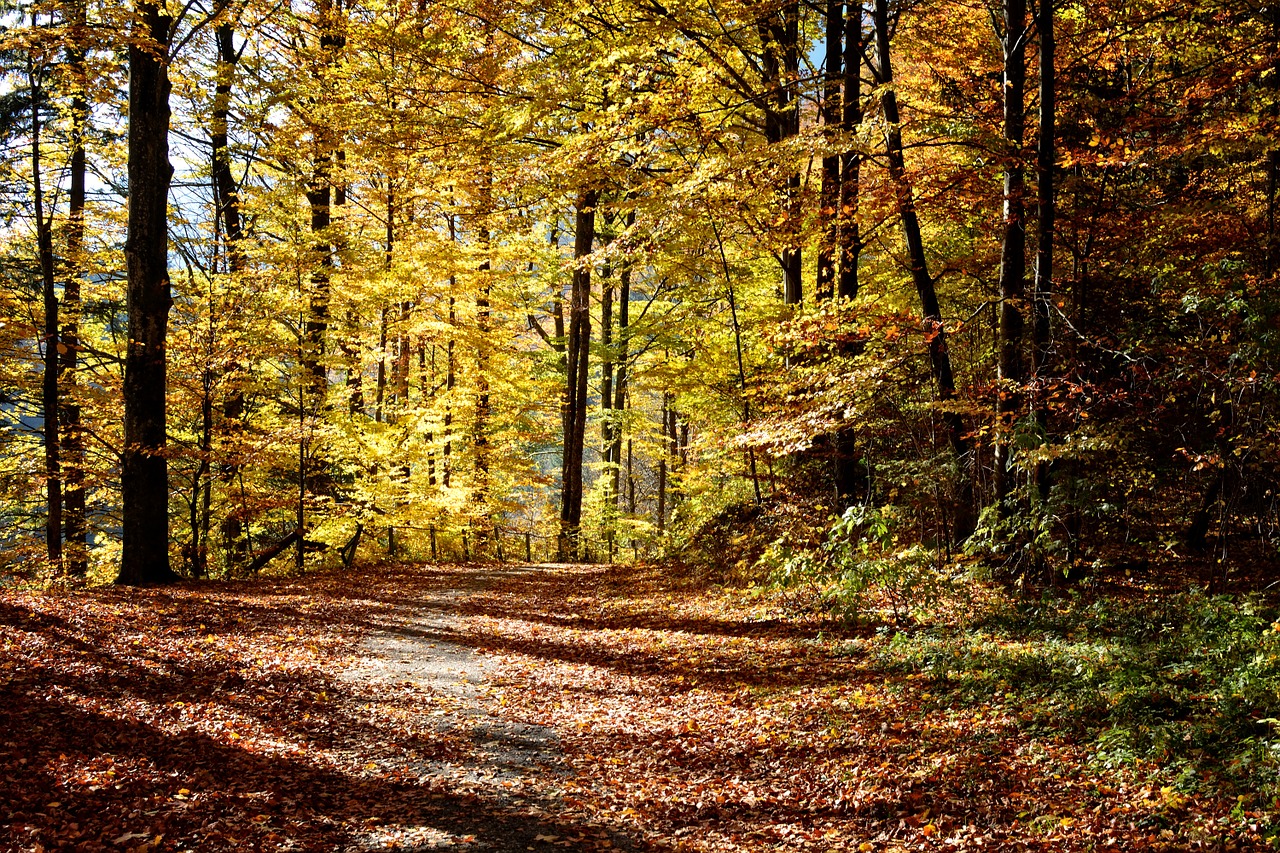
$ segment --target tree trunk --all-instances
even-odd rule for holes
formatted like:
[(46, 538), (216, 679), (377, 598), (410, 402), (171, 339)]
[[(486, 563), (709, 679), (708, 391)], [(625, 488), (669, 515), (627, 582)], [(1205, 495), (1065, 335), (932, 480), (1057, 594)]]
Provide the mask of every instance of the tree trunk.
[(665, 530), (667, 494), (669, 449), (667, 428), (669, 416), (670, 393), (664, 391), (662, 400), (660, 437), (660, 452), (658, 466), (658, 486), (656, 516), (657, 528), (659, 535), (663, 534)]
[(128, 135), (128, 171), (129, 187), (126, 246), (128, 331), (124, 381), (124, 443), (121, 471), (123, 549), (117, 584), (166, 583), (176, 579), (170, 567), (165, 401), (167, 320), (172, 301), (168, 268), (167, 199), (172, 170), (168, 157), (169, 99), (168, 55), (172, 22), (157, 3), (140, 0), (136, 5), (136, 38), (129, 50), (130, 101)]
[[(1053, 291), (1053, 267), (1054, 233), (1056, 214), (1055, 192), (1056, 128), (1056, 90), (1054, 15), (1052, 2), (1042, 0), (1037, 22), (1039, 33), (1039, 137), (1037, 147), (1037, 251), (1033, 289), (1032, 366), (1033, 382), (1036, 392), (1034, 415), (1041, 440), (1047, 440), (1048, 422), (1048, 409), (1045, 385), (1050, 355), (1050, 301)], [(1049, 465), (1040, 461), (1035, 468), (1035, 486), (1040, 501), (1047, 500), (1049, 492)]]
[[(853, 300), (859, 291), (859, 265), (862, 246), (858, 217), (862, 153), (851, 147), (840, 154), (840, 176), (838, 208), (836, 218), (839, 260), (838, 297)], [(844, 38), (843, 99), (841, 105), (841, 127), (848, 134), (855, 134), (862, 121), (861, 99), (862, 37), (862, 3), (853, 1), (844, 12)], [(844, 426), (837, 430), (834, 440), (835, 462), (835, 488), (837, 504), (846, 506), (852, 503), (854, 494), (858, 491), (860, 466), (855, 443), (855, 432), (852, 426)], [(846, 349), (846, 354), (852, 354), (852, 349)]]
[[(616, 377), (614, 385), (612, 406), (614, 419), (611, 435), (611, 442), (607, 452), (607, 460), (610, 464), (611, 490), (615, 506), (620, 502), (623, 424), (621, 416), (626, 404), (629, 352), (629, 311), (631, 276), (631, 265), (629, 261), (624, 263), (619, 272), (617, 355)], [(636, 215), (633, 210), (627, 215), (626, 228), (633, 227)]]
[(841, 92), (843, 55), (844, 21), (843, 3), (838, 0), (826, 0), (826, 37), (823, 93), (821, 107), (824, 143), (827, 147), (822, 160), (819, 219), (820, 223), (820, 236), (815, 287), (815, 295), (818, 300), (831, 299), (836, 293), (837, 265), (837, 245), (839, 238), (840, 180), (841, 154), (835, 150), (835, 131), (842, 128)]
[[(858, 267), (862, 246), (858, 218), (862, 154), (854, 147), (842, 152), (839, 211), (837, 216), (840, 248), (838, 293), (841, 298), (852, 299), (856, 297), (859, 289)], [(841, 106), (842, 129), (849, 134), (856, 132), (862, 121), (861, 95), (862, 41), (862, 21), (863, 9), (860, 1), (847, 4), (844, 31), (844, 64), (843, 73), (844, 91)]]
[(332, 152), (327, 145), (318, 143), (320, 149), (315, 153), (312, 177), (306, 195), (310, 209), (310, 226), (315, 239), (312, 249), (313, 257), (308, 312), (305, 330), (304, 365), (311, 391), (316, 398), (318, 408), (323, 406), (326, 381), (326, 367), (324, 363), (324, 339), (328, 324), (331, 276), (333, 265), (332, 248), (328, 232), (331, 221), (331, 201), (332, 195), (331, 176)]
[(611, 265), (606, 261), (601, 271), (601, 351), (602, 355), (601, 378), (601, 419), (602, 453), (605, 469), (603, 473), (608, 490), (605, 501), (606, 513), (605, 524), (609, 523), (608, 512), (615, 504), (612, 451), (616, 426), (613, 409), (614, 403), (613, 307), (614, 297), (614, 288)]
[[(58, 391), (59, 351), (63, 346), (59, 339), (59, 321), (51, 219), (45, 217), (42, 180), (42, 129), (40, 113), (41, 87), (33, 61), (29, 59), (28, 74), (31, 98), (31, 159), (38, 258), (41, 277), (44, 315), (44, 363), (42, 387), (42, 406), (47, 508), (46, 521), (46, 551), (50, 566), (56, 573), (62, 573), (62, 488), (60, 464), (59, 396)], [(36, 22), (33, 12), (33, 27)]]
[[(211, 127), (212, 157), (212, 174), (218, 218), (221, 227), (228, 271), (234, 276), (244, 271), (246, 265), (242, 242), (243, 230), (239, 201), (239, 188), (232, 173), (228, 134), (231, 98), (235, 67), (239, 58), (234, 45), (234, 31), (230, 22), (221, 22), (215, 32), (217, 55), (215, 90)], [(248, 558), (249, 543), (244, 534), (244, 521), (238, 511), (231, 511), (221, 523), (220, 530), (223, 541), (227, 544), (233, 569), (240, 567)], [(244, 394), (233, 378), (230, 389), (223, 398), (222, 407), (223, 418), (234, 426), (242, 414), (244, 407)], [(239, 472), (239, 464), (229, 464), (222, 476), (225, 482), (231, 483)]]
[[(313, 156), (313, 170), (306, 194), (311, 214), (310, 229), (315, 238), (304, 355), (304, 366), (310, 378), (311, 391), (316, 398), (317, 411), (324, 408), (327, 382), (327, 367), (324, 361), (326, 332), (328, 328), (332, 270), (334, 266), (334, 248), (331, 234), (335, 159), (341, 159), (328, 127), (313, 127), (315, 149)], [(339, 26), (337, 11), (332, 0), (319, 0), (317, 12), (317, 25), (319, 29), (319, 46), (323, 61), (328, 66), (335, 64), (345, 41)]]
[[(473, 443), (475, 479), (473, 497), (478, 516), (482, 519), (488, 516), (490, 460), (488, 427), (492, 416), (489, 381), (491, 320), (491, 259), (486, 256), (477, 269), (481, 278), (476, 297), (477, 345), (476, 349), (477, 389)], [(487, 526), (481, 524), (477, 533), (477, 554), (481, 553), (486, 547)], [(480, 230), (480, 243), (489, 251), (491, 237), (488, 227)]]
[[(1272, 147), (1266, 153), (1267, 191), (1264, 272), (1267, 278), (1273, 277), (1280, 266), (1280, 236), (1277, 232), (1277, 198), (1280, 191), (1280, 148)], [(1280, 88), (1280, 4), (1272, 3), (1266, 7), (1266, 23), (1269, 30), (1269, 47), (1271, 54), (1271, 72), (1267, 79), (1267, 86), (1274, 91)], [(1280, 111), (1280, 106), (1273, 102), (1271, 113), (1273, 119)]]
[(1004, 134), (1005, 149), (1003, 218), (1004, 224), (999, 282), (999, 352), (994, 450), (994, 472), (996, 508), (1000, 513), (1013, 488), (1011, 441), (1024, 393), (1024, 374), (1022, 350), (1026, 269), (1025, 175), (1022, 157), (1025, 126), (1025, 78), (1026, 0), (1004, 0)]
[[(939, 399), (944, 405), (955, 399), (955, 384), (935, 284), (929, 273), (920, 225), (914, 204), (913, 191), (906, 174), (899, 115), (890, 56), (890, 44), (888, 0), (875, 0), (873, 14), (877, 45), (876, 81), (881, 89), (881, 103), (886, 125), (885, 142), (890, 178), (893, 184), (913, 279), (922, 308), (924, 331)], [(958, 540), (964, 540), (972, 532), (974, 523), (970, 444), (962, 414), (948, 410), (944, 415), (951, 446), (959, 467), (957, 513), (955, 533)]]
[(379, 357), (376, 377), (375, 406), (375, 422), (381, 423), (384, 419), (384, 408), (386, 400), (387, 376), (388, 319), (388, 308), (384, 306), (380, 309), (379, 320)]
[[(766, 142), (773, 146), (796, 135), (799, 129), (799, 104), (796, 96), (799, 68), (799, 6), (788, 1), (780, 10), (770, 13), (756, 22), (762, 45), (761, 74), (765, 91), (764, 108)], [(799, 304), (802, 300), (802, 254), (798, 244), (800, 221), (799, 197), (800, 175), (790, 171), (784, 181), (781, 194), (786, 223), (786, 245), (780, 253), (779, 260), (784, 272), (784, 303)]]
[(564, 437), (563, 444), (561, 526), (558, 547), (561, 560), (578, 558), (582, 502), (583, 462), (589, 367), (591, 275), (587, 260), (592, 253), (595, 235), (595, 210), (599, 196), (594, 189), (582, 193), (577, 205), (574, 252), (575, 266), (573, 270), (567, 346), (566, 401), (563, 427)]
[(61, 375), (61, 459), (64, 489), (63, 524), (65, 570), (73, 577), (84, 578), (88, 571), (88, 550), (83, 439), (81, 433), (81, 412), (76, 390), (77, 382), (82, 279), (84, 275), (84, 218), (86, 195), (86, 155), (84, 143), (88, 119), (88, 106), (85, 91), (86, 80), (84, 39), (87, 15), (84, 0), (75, 0), (68, 13), (68, 20), (73, 28), (66, 57), (75, 90), (71, 99), (71, 153), (70, 157), (67, 238), (67, 266), (63, 289), (60, 337), (63, 349), (59, 354), (59, 371)]

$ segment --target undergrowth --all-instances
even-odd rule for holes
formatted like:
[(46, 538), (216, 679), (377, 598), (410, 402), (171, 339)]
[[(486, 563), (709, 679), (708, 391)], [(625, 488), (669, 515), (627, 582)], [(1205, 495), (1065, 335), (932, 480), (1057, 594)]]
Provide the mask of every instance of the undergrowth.
[(1156, 600), (1049, 598), (1039, 601), (993, 600), (961, 624), (936, 624), (881, 635), (882, 640), (858, 644), (858, 654), (870, 653), (873, 663), (888, 674), (922, 676), (938, 702), (957, 708), (998, 700), (1016, 713), (1021, 728), (1047, 736), (1064, 735), (1088, 746), (1096, 769), (1128, 774), (1180, 794), (1227, 794), (1238, 798), (1238, 817), (1280, 819), (1280, 623), (1274, 610), (1255, 599), (1188, 592)]

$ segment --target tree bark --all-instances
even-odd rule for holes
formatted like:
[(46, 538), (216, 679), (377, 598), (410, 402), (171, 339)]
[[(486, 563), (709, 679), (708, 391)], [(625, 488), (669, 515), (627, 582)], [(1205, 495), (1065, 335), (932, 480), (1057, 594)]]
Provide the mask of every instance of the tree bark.
[[(227, 269), (233, 276), (243, 272), (246, 264), (242, 241), (243, 229), (238, 186), (233, 175), (229, 146), (229, 120), (235, 68), (239, 58), (234, 43), (234, 29), (229, 21), (221, 21), (215, 30), (216, 60), (215, 90), (211, 126), (212, 160), (212, 174), (218, 218), (222, 233)], [(249, 543), (244, 534), (245, 521), (238, 510), (233, 510), (221, 521), (220, 530), (223, 541), (227, 544), (232, 571), (238, 568), (248, 559)], [(222, 417), (235, 429), (244, 410), (244, 395), (233, 376), (228, 390), (222, 399)], [(222, 476), (225, 482), (232, 482), (239, 472), (239, 464), (234, 463), (227, 466)]]
[[(329, 127), (313, 127), (315, 150), (313, 156), (313, 170), (306, 194), (311, 214), (310, 229), (315, 238), (307, 323), (304, 362), (318, 410), (324, 407), (327, 382), (327, 367), (324, 362), (326, 333), (328, 329), (332, 271), (334, 267), (334, 248), (331, 232), (335, 158), (340, 155)], [(317, 11), (320, 51), (326, 66), (335, 63), (345, 41), (338, 24), (338, 13), (333, 0), (320, 0)]]
[(843, 64), (844, 14), (843, 3), (838, 0), (827, 0), (825, 13), (826, 37), (821, 115), (824, 133), (823, 140), (827, 148), (822, 159), (819, 220), (820, 224), (820, 240), (817, 261), (815, 295), (818, 300), (831, 299), (836, 293), (837, 265), (837, 245), (839, 237), (841, 190), (840, 184), (841, 154), (835, 150), (836, 129), (843, 129), (843, 118), (841, 106), (841, 85), (843, 81)]
[(63, 348), (59, 354), (60, 392), (61, 459), (64, 491), (63, 502), (64, 565), (69, 576), (83, 578), (88, 572), (88, 550), (83, 439), (81, 433), (81, 412), (76, 390), (79, 347), (79, 324), (82, 303), (81, 284), (84, 273), (84, 222), (86, 191), (86, 166), (85, 137), (88, 120), (84, 42), (87, 16), (84, 0), (74, 0), (67, 11), (67, 20), (72, 29), (67, 57), (73, 89), (70, 105), (71, 135), (71, 153), (69, 165), (68, 216), (66, 244), (67, 259), (60, 316), (61, 326), (59, 335)]
[[(1046, 440), (1048, 427), (1048, 409), (1045, 385), (1050, 357), (1050, 301), (1053, 290), (1053, 259), (1056, 210), (1055, 194), (1056, 126), (1056, 82), (1054, 16), (1052, 0), (1042, 0), (1037, 22), (1039, 37), (1039, 136), (1037, 146), (1037, 221), (1036, 262), (1033, 286), (1032, 375), (1036, 396), (1034, 415), (1041, 440)], [(1035, 468), (1035, 485), (1040, 501), (1047, 499), (1049, 492), (1049, 465), (1040, 461)]]
[[(49, 217), (45, 217), (42, 178), (42, 129), (40, 106), (43, 96), (33, 59), (29, 59), (28, 74), (31, 102), (31, 159), (38, 261), (41, 275), (44, 317), (44, 360), (42, 390), (42, 409), (47, 509), (45, 530), (47, 555), (51, 568), (57, 573), (62, 573), (62, 479), (60, 457), (60, 412), (58, 386), (59, 350), (64, 347), (59, 339), (59, 316), (53, 248), (51, 212)], [(37, 24), (33, 12), (32, 25)]]
[(999, 279), (999, 351), (996, 411), (997, 417), (994, 445), (994, 474), (996, 509), (1000, 513), (1013, 488), (1011, 449), (1012, 436), (1024, 394), (1023, 344), (1026, 265), (1025, 173), (1022, 159), (1025, 130), (1025, 78), (1026, 0), (1004, 0), (1004, 164), (1003, 210), (1004, 228)]
[[(796, 96), (799, 68), (799, 5), (788, 1), (782, 8), (759, 19), (756, 26), (762, 43), (761, 72), (765, 91), (764, 108), (766, 142), (775, 145), (796, 135), (799, 129), (799, 105)], [(789, 171), (780, 192), (786, 221), (786, 244), (778, 257), (784, 273), (784, 302), (789, 305), (801, 303), (803, 295), (802, 272), (802, 254), (799, 244), (799, 199), (800, 175)]]
[[(859, 289), (858, 267), (862, 246), (858, 217), (862, 155), (856, 148), (851, 147), (842, 153), (839, 209), (837, 214), (840, 248), (838, 296), (851, 300), (856, 297)], [(863, 9), (860, 1), (847, 4), (844, 31), (843, 97), (841, 102), (842, 128), (848, 135), (856, 132), (862, 121), (861, 93), (862, 43), (862, 21)]]
[[(476, 296), (477, 345), (476, 349), (477, 389), (473, 443), (475, 479), (473, 497), (478, 516), (482, 519), (488, 516), (490, 461), (489, 423), (492, 416), (489, 375), (490, 364), (489, 339), (491, 332), (491, 259), (487, 255), (477, 268), (481, 279)], [(481, 523), (477, 533), (477, 554), (486, 548), (487, 527)], [(491, 234), (487, 227), (482, 227), (479, 237), (487, 252), (490, 248)]]
[[(612, 409), (615, 420), (612, 426), (611, 440), (607, 453), (606, 461), (610, 463), (611, 491), (615, 505), (620, 501), (620, 492), (623, 432), (621, 414), (626, 404), (629, 354), (629, 311), (631, 276), (631, 265), (629, 261), (623, 264), (619, 272), (618, 318), (616, 379), (614, 384)], [(635, 212), (628, 212), (625, 225), (629, 229), (635, 224)]]
[[(1272, 146), (1266, 153), (1267, 196), (1264, 265), (1265, 277), (1270, 278), (1275, 274), (1280, 263), (1280, 236), (1277, 232), (1277, 199), (1280, 192), (1280, 148)], [(1271, 72), (1267, 80), (1267, 86), (1274, 91), (1280, 88), (1280, 12), (1280, 3), (1271, 3), (1265, 8), (1266, 24), (1269, 30), (1269, 46), (1271, 54)], [(1273, 104), (1271, 114), (1274, 119), (1280, 108)]]
[(566, 403), (564, 408), (561, 519), (558, 550), (561, 560), (578, 558), (582, 502), (583, 462), (589, 367), (591, 275), (587, 260), (593, 251), (595, 235), (595, 210), (598, 200), (597, 190), (586, 190), (579, 198), (576, 211), (574, 257), (567, 346)]
[(167, 264), (167, 199), (172, 170), (168, 157), (169, 97), (168, 55), (172, 22), (157, 2), (136, 2), (135, 39), (129, 49), (130, 105), (128, 135), (128, 167), (129, 189), (126, 244), (128, 337), (124, 381), (124, 443), (121, 470), (123, 548), (117, 583), (133, 585), (170, 582), (177, 578), (170, 567), (165, 395), (167, 321), (172, 299)]
[[(929, 273), (921, 229), (915, 207), (912, 188), (906, 174), (899, 115), (891, 63), (888, 0), (874, 0), (873, 14), (877, 45), (876, 81), (881, 89), (881, 102), (885, 124), (886, 157), (905, 240), (912, 277), (922, 308), (922, 322), (939, 400), (944, 405), (955, 399), (955, 383), (935, 283)], [(972, 480), (970, 472), (971, 448), (962, 414), (948, 410), (944, 415), (950, 443), (959, 467), (955, 532), (957, 539), (962, 540), (972, 533), (974, 521)]]

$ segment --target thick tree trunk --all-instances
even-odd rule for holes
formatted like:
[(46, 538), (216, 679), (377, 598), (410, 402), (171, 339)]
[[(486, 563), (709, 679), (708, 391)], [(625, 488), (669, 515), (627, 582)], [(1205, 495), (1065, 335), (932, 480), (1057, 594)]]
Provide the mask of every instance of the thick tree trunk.
[(567, 347), (566, 404), (564, 408), (561, 521), (558, 549), (561, 559), (578, 559), (583, 480), (583, 461), (587, 404), (589, 366), (591, 277), (587, 259), (593, 251), (595, 234), (595, 210), (599, 194), (594, 190), (588, 190), (582, 194), (577, 204), (574, 253), (575, 265), (573, 270)]
[(128, 135), (128, 230), (126, 242), (128, 339), (124, 380), (124, 443), (121, 471), (123, 549), (117, 584), (165, 583), (176, 579), (169, 560), (168, 475), (166, 457), (166, 347), (167, 321), (172, 299), (167, 264), (167, 196), (173, 170), (168, 160), (169, 98), (168, 56), (171, 20), (155, 2), (137, 2), (136, 38), (129, 50), (130, 105)]
[(62, 301), (60, 338), (63, 348), (59, 360), (61, 383), (62, 468), (64, 488), (64, 561), (69, 576), (84, 578), (88, 571), (87, 522), (83, 440), (81, 430), (81, 412), (76, 389), (78, 383), (79, 325), (82, 304), (81, 284), (84, 273), (84, 253), (86, 178), (85, 138), (88, 120), (84, 39), (87, 12), (83, 0), (76, 0), (67, 15), (73, 29), (67, 60), (74, 89), (71, 101), (71, 153), (69, 167), (67, 246), (67, 264)]
[[(955, 383), (935, 283), (930, 275), (920, 226), (914, 203), (913, 191), (906, 174), (899, 115), (891, 63), (888, 0), (875, 0), (873, 13), (877, 44), (876, 82), (881, 87), (881, 104), (886, 125), (885, 142), (890, 178), (893, 183), (912, 276), (922, 308), (924, 332), (927, 340), (930, 360), (940, 402), (947, 404), (955, 398)], [(958, 495), (955, 534), (958, 540), (966, 539), (974, 527), (971, 448), (962, 414), (949, 410), (944, 416), (951, 446), (959, 467)]]
[(1025, 80), (1026, 0), (1004, 0), (1004, 131), (1005, 153), (1003, 203), (1004, 229), (999, 280), (999, 354), (996, 409), (997, 417), (994, 445), (994, 473), (996, 508), (1000, 512), (1013, 489), (1011, 450), (1012, 435), (1024, 395), (1023, 343), (1026, 266), (1025, 175), (1023, 157), (1025, 122)]

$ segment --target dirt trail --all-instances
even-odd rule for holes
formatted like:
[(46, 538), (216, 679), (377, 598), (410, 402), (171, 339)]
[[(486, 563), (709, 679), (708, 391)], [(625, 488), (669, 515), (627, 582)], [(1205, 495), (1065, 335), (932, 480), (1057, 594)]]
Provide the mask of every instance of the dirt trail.
[[(639, 846), (615, 833), (567, 836), (554, 826), (559, 785), (569, 775), (553, 729), (504, 719), (495, 714), (494, 666), (462, 637), (458, 609), (467, 596), (518, 576), (537, 574), (539, 566), (475, 570), (455, 577), (456, 585), (382, 610), (361, 641), (358, 654), (339, 677), (354, 693), (354, 701), (361, 705), (394, 704), (407, 687), (416, 705), (429, 704), (430, 725), (437, 737), (456, 746), (442, 755), (390, 756), (374, 763), (384, 770), (415, 776), (420, 780), (482, 797), (492, 819), (477, 832), (441, 830), (440, 821), (381, 825), (347, 848), (351, 851), (385, 849), (390, 843), (398, 849), (457, 848), (498, 853), (567, 848), (637, 850)], [(509, 811), (509, 819), (496, 817)]]

